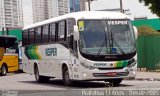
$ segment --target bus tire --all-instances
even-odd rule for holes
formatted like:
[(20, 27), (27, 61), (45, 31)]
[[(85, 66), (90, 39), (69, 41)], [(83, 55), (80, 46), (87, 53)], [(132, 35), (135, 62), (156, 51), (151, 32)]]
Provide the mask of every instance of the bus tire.
[(1, 74), (2, 76), (6, 76), (7, 72), (7, 66), (3, 64), (1, 68)]
[(64, 85), (69, 86), (73, 85), (72, 84), (72, 81), (70, 80), (69, 73), (67, 66), (66, 66), (63, 68), (62, 75)]
[(119, 79), (113, 79), (109, 80), (109, 83), (112, 85), (110, 86), (116, 87), (114, 86), (119, 86), (123, 79), (121, 78), (117, 78)]
[(36, 82), (41, 83), (45, 83), (49, 82), (50, 77), (49, 79), (49, 77), (41, 76), (39, 75), (39, 71), (37, 65), (36, 65), (34, 69), (34, 71)]

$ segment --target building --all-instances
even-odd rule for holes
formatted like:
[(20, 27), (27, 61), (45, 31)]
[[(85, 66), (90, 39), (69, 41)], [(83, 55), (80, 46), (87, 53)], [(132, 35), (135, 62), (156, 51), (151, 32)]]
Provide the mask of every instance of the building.
[(69, 0), (32, 0), (33, 12), (33, 21), (34, 23), (45, 20), (51, 18), (55, 17), (69, 13)]
[(23, 15), (22, 0), (0, 0), (0, 26), (2, 31), (2, 28), (22, 28), (23, 26)]
[[(32, 0), (32, 4), (33, 8), (32, 6), (33, 10), (33, 19), (34, 23), (40, 21), (44, 21), (42, 20), (48, 19), (48, 13), (46, 10), (48, 9), (48, 5), (47, 7), (48, 3), (47, 0)], [(45, 14), (46, 12), (47, 14)]]
[(86, 9), (86, 8), (85, 4), (86, 0), (70, 0), (70, 12), (74, 12), (87, 10)]
[(86, 0), (80, 0), (80, 9), (81, 11), (85, 11), (86, 9)]

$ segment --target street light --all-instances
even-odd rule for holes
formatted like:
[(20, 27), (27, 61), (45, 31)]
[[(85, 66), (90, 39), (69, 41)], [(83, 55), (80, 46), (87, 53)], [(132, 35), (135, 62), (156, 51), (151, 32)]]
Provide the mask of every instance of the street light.
[(96, 0), (87, 0), (88, 4), (89, 12), (91, 10), (90, 5), (92, 1), (98, 1)]
[(121, 13), (124, 13), (123, 9), (123, 5), (122, 0), (120, 0), (120, 7)]

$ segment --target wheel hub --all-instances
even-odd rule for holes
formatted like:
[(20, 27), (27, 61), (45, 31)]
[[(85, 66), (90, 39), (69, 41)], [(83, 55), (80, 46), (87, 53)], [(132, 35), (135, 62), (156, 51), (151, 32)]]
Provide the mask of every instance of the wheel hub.
[(66, 71), (65, 76), (65, 80), (68, 81), (69, 81), (69, 75), (68, 71)]
[(3, 74), (7, 74), (5, 73), (7, 72), (5, 67), (2, 67), (2, 70)]

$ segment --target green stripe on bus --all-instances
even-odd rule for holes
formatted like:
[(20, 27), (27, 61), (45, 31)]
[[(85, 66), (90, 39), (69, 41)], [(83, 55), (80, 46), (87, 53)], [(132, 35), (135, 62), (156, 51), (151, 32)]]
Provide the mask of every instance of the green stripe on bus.
[(27, 51), (28, 55), (30, 59), (40, 59), (41, 60), (42, 59), (39, 53), (38, 52), (38, 47), (36, 46), (28, 46)]
[(128, 65), (128, 61), (120, 61), (116, 62), (116, 63), (114, 67), (126, 67)]

